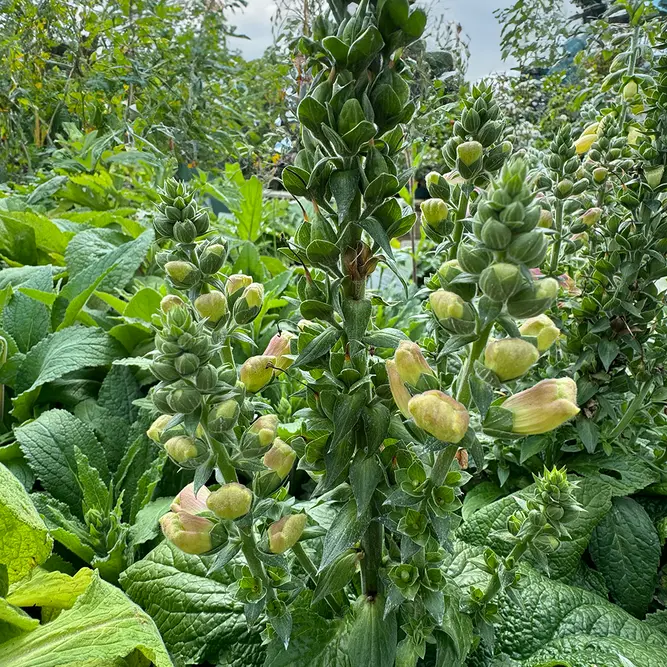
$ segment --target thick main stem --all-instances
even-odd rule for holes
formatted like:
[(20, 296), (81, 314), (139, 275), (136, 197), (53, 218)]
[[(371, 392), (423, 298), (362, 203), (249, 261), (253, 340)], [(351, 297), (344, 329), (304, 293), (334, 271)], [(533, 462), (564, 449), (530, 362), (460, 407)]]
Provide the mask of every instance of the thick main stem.
[(491, 323), (483, 329), (478, 338), (472, 345), (461, 374), (458, 379), (457, 392), (457, 400), (467, 407), (470, 403), (471, 395), (469, 381), (471, 375), (474, 367), (474, 363), (478, 360), (486, 346), (493, 324)]
[(380, 583), (379, 570), (381, 565), (384, 539), (384, 528), (382, 524), (376, 521), (372, 521), (368, 527), (361, 543), (364, 554), (364, 558), (360, 561), (362, 587), (364, 595), (370, 598), (375, 598), (380, 591)]
[(563, 200), (557, 200), (555, 207), (555, 220), (556, 240), (552, 248), (552, 252), (550, 266), (550, 274), (554, 276), (557, 272), (560, 260), (560, 253), (562, 242), (562, 229), (564, 205)]

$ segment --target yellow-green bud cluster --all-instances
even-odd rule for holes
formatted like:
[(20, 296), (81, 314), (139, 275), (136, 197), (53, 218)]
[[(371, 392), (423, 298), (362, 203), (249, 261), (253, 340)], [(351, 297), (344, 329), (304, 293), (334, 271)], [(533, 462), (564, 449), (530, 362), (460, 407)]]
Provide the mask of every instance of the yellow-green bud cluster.
[(161, 201), (158, 205), (158, 213), (155, 217), (153, 222), (156, 233), (158, 237), (173, 239), (179, 243), (190, 244), (198, 237), (207, 232), (209, 227), (208, 211), (199, 209), (194, 197), (194, 193), (184, 182), (173, 179), (168, 179), (165, 184), (164, 190), (159, 193)]

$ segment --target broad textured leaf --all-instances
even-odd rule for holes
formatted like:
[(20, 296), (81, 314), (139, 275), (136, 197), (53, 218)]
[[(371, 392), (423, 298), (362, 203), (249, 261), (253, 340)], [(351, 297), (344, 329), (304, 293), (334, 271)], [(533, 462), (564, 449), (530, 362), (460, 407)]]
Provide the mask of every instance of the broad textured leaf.
[(141, 509), (137, 514), (134, 522), (130, 530), (130, 541), (132, 545), (139, 545), (151, 540), (158, 536), (160, 532), (159, 521), (160, 517), (169, 511), (170, 506), (173, 501), (173, 497), (164, 497), (153, 500)]
[(32, 348), (25, 357), (18, 371), (16, 379), (17, 396), (13, 400), (14, 407), (12, 413), (18, 420), (22, 421), (29, 418), (32, 406), (37, 398), (40, 389), (45, 383), (61, 378), (68, 373), (90, 367), (104, 366), (125, 355), (125, 351), (121, 345), (100, 329), (76, 326), (50, 335)]
[(462, 510), (462, 514), (464, 521), (468, 521), (475, 512), (488, 505), (504, 494), (498, 485), (493, 482), (485, 481), (473, 487), (470, 491), (465, 494)]
[(611, 510), (596, 527), (592, 534), (589, 546), (589, 550), (596, 567), (602, 574), (614, 600), (627, 611), (637, 617), (644, 617), (652, 599), (657, 579), (661, 553), (661, 547), (658, 534), (648, 514), (640, 504), (629, 498), (613, 498)]
[[(580, 513), (573, 523), (567, 524), (571, 539), (563, 539), (558, 550), (548, 556), (550, 575), (555, 579), (566, 577), (575, 570), (588, 544), (590, 536), (594, 528), (611, 507), (611, 492), (607, 485), (597, 480), (583, 478), (575, 490), (575, 496), (586, 511)], [(505, 556), (510, 551), (510, 545), (494, 535), (493, 532), (505, 530), (507, 519), (519, 508), (512, 495), (491, 503), (476, 511), (458, 530), (458, 537), (467, 543), (478, 546), (489, 546)], [(532, 485), (517, 494), (521, 498), (527, 498), (533, 490)]]
[(94, 462), (104, 481), (109, 481), (109, 473), (103, 450), (90, 428), (66, 410), (53, 409), (44, 413), (35, 420), (16, 429), (15, 434), (23, 452), (43, 486), (54, 497), (66, 503), (75, 514), (80, 514), (83, 497), (77, 478), (77, 465), (74, 447), (78, 447), (90, 462)]
[(242, 198), (240, 202), (240, 207), (234, 212), (238, 221), (237, 230), (238, 239), (254, 242), (258, 239), (261, 231), (262, 213), (263, 200), (262, 193), (262, 185), (260, 180), (256, 176), (252, 176), (249, 180), (245, 181), (240, 188)]
[(88, 587), (92, 580), (93, 570), (86, 568), (82, 568), (73, 576), (57, 571), (48, 571), (38, 567), (33, 569), (27, 577), (16, 583), (11, 587), (7, 596), (7, 601), (19, 607), (49, 607), (61, 609), (68, 609), (72, 607), (76, 600)]
[(39, 626), (39, 621), (31, 617), (24, 611), (18, 608), (0, 596), (0, 624), (5, 623), (15, 627), (19, 630), (26, 631), (32, 630)]
[(349, 632), (348, 643), (348, 655), (352, 667), (393, 667), (395, 662), (397, 638), (397, 628), (396, 613), (391, 613), (385, 617), (384, 612), (384, 600), (380, 595), (372, 599), (362, 596), (355, 607), (356, 614)]
[(226, 570), (218, 571), (207, 578), (207, 571), (213, 559), (187, 555), (165, 542), (149, 553), (147, 557), (129, 567), (121, 576), (121, 584), (127, 594), (153, 617), (170, 651), (176, 660), (189, 665), (209, 661), (232, 665), (260, 666), (263, 652), (259, 628), (248, 630), (243, 612), (243, 607), (229, 590), (230, 576)]
[(51, 552), (52, 540), (43, 521), (36, 510), (23, 486), (4, 465), (0, 464), (0, 564), (6, 566), (8, 582), (13, 583), (28, 574), (32, 568), (46, 560)]
[(80, 667), (94, 667), (100, 665), (110, 665), (137, 650), (157, 667), (169, 667), (173, 665), (155, 625), (147, 615), (118, 589), (100, 579), (95, 573), (90, 584), (71, 609), (63, 611), (57, 618), (31, 632), (14, 638), (0, 645), (0, 663), (17, 667), (59, 667), (65, 665), (76, 665)]

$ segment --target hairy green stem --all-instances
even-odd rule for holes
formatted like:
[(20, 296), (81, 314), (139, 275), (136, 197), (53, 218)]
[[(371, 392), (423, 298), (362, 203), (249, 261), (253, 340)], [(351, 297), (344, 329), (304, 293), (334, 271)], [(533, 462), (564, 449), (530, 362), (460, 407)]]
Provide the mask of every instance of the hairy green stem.
[(448, 259), (455, 259), (457, 255), (457, 251), (463, 235), (463, 220), (466, 216), (469, 202), (469, 195), (466, 188), (462, 187), (456, 214), (456, 219), (452, 237), (453, 244), (448, 253)]
[(554, 275), (557, 273), (560, 260), (560, 253), (562, 242), (562, 229), (564, 205), (563, 200), (556, 200), (555, 211), (555, 218), (554, 218), (556, 234), (556, 240), (552, 248), (550, 267), (550, 274)]
[(648, 379), (642, 386), (639, 392), (632, 401), (621, 419), (609, 435), (609, 441), (610, 443), (620, 436), (621, 434), (630, 423), (639, 409), (643, 406), (645, 398), (652, 386), (652, 381)]
[(239, 528), (239, 532), (241, 539), (242, 551), (248, 566), (253, 576), (261, 581), (267, 592), (267, 597), (270, 601), (275, 596), (275, 592), (271, 586), (264, 565), (258, 558), (256, 553), (257, 547), (252, 527)]
[(469, 380), (473, 370), (475, 361), (480, 357), (487, 343), (493, 324), (492, 322), (483, 329), (478, 338), (472, 345), (461, 374), (458, 379), (457, 388), (457, 400), (467, 407), (470, 403), (471, 396)]
[(216, 464), (222, 475), (225, 482), (238, 482), (238, 477), (235, 468), (230, 458), (225, 444), (215, 439), (205, 430), (205, 434), (211, 448), (216, 458)]
[[(631, 39), (630, 56), (628, 63), (627, 74), (629, 76), (633, 76), (635, 72), (638, 52), (638, 44), (640, 32), (640, 25), (636, 24), (634, 27)], [(627, 117), (627, 113), (630, 103), (624, 100), (623, 103), (619, 126), (622, 132)]]

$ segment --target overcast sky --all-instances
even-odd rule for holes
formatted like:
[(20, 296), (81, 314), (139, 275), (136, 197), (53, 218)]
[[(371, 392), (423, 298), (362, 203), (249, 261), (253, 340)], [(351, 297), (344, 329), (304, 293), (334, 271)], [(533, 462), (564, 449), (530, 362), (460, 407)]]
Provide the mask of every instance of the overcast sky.
[[(470, 48), (471, 54), (468, 73), (468, 77), (474, 80), (495, 71), (509, 69), (512, 65), (501, 60), (499, 44), (500, 38), (500, 28), (493, 14), (493, 9), (510, 5), (510, 0), (435, 0), (432, 11), (443, 13), (447, 19), (460, 22), (470, 39)], [(237, 26), (237, 32), (248, 36), (250, 40), (233, 40), (233, 44), (240, 49), (246, 59), (258, 58), (272, 41), (271, 18), (276, 6), (269, 0), (248, 0), (248, 6), (242, 14), (233, 15), (230, 22)]]

